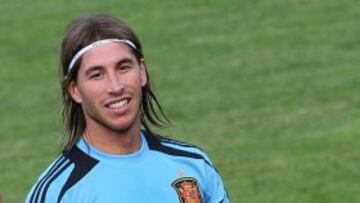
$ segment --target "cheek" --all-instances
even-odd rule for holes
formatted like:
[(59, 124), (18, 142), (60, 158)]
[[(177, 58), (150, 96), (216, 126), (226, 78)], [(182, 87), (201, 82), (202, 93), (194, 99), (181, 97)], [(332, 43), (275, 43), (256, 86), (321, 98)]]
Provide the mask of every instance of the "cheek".
[(79, 88), (79, 92), (82, 98), (83, 103), (91, 103), (90, 101), (96, 100), (96, 99), (100, 98), (100, 96), (104, 90), (102, 90), (102, 86), (104, 85), (98, 84), (90, 84), (86, 85), (82, 86), (84, 87)]
[(141, 89), (143, 81), (141, 74), (141, 72), (139, 71), (135, 71), (130, 74), (126, 76), (128, 77), (126, 77), (122, 78), (125, 85), (133, 88), (134, 89)]

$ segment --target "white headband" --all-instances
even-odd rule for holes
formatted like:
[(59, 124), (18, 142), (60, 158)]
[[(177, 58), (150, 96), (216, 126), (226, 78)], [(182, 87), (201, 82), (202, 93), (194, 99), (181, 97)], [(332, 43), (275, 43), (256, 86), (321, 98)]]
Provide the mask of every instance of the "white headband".
[(78, 59), (85, 53), (91, 49), (104, 45), (109, 43), (118, 42), (122, 42), (128, 45), (134, 49), (137, 50), (137, 49), (134, 43), (129, 40), (123, 39), (105, 39), (97, 41), (96, 41), (86, 46), (76, 53), (76, 54), (72, 59), (69, 65), (68, 69), (68, 73), (69, 73)]

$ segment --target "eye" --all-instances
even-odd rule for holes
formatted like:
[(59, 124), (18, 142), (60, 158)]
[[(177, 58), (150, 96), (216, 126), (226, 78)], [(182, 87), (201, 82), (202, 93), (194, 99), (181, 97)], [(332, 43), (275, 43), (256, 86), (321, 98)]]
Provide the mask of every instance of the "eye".
[(123, 65), (122, 67), (121, 65), (119, 69), (121, 70), (125, 70), (129, 68), (128, 66)]
[(101, 71), (94, 71), (90, 73), (89, 78), (92, 79), (100, 79), (102, 76), (103, 75)]
[(132, 68), (132, 66), (130, 65), (125, 64), (118, 66), (118, 70), (122, 72), (126, 71)]

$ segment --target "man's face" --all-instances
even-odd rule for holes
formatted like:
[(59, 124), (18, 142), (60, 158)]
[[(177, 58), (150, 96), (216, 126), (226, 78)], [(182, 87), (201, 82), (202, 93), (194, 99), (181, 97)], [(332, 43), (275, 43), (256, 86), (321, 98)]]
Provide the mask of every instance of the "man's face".
[(69, 93), (74, 100), (81, 105), (85, 117), (87, 129), (95, 130), (99, 133), (108, 130), (114, 131), (119, 133), (123, 133), (127, 132), (134, 127), (140, 127), (141, 88), (146, 85), (147, 80), (144, 62), (142, 59), (139, 63), (126, 45), (122, 43), (111, 43), (91, 49), (82, 56), (82, 60), (80, 65), (76, 82), (72, 82), (68, 90)]

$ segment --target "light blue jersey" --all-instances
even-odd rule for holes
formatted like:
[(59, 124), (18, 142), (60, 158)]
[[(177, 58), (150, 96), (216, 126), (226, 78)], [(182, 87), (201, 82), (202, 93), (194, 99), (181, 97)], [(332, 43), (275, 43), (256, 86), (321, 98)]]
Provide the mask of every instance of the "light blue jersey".
[(179, 203), (230, 203), (222, 181), (218, 173), (204, 152), (192, 145), (162, 137), (155, 137), (143, 131), (141, 137), (141, 149), (135, 153), (127, 155), (113, 155), (102, 152), (90, 146), (81, 138), (70, 151), (65, 152), (54, 161), (40, 177), (27, 196), (26, 203)]

